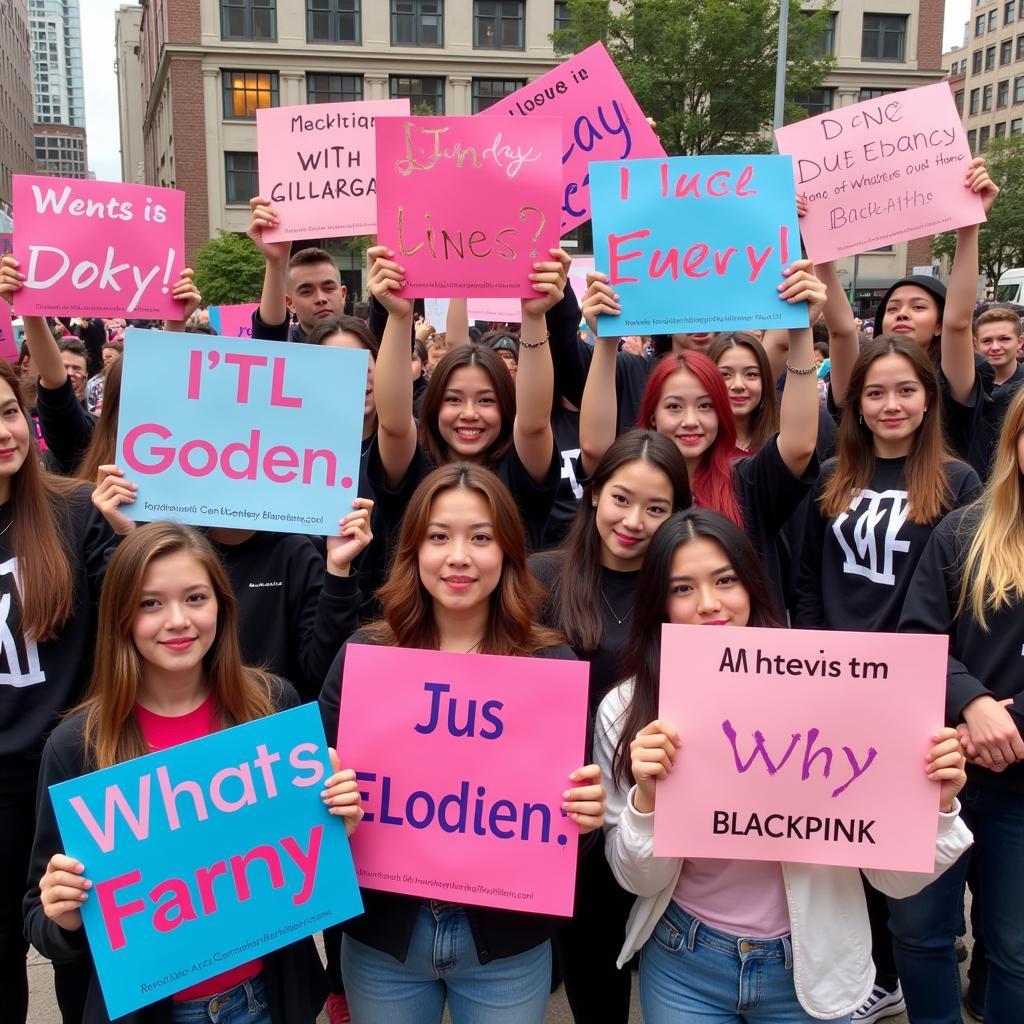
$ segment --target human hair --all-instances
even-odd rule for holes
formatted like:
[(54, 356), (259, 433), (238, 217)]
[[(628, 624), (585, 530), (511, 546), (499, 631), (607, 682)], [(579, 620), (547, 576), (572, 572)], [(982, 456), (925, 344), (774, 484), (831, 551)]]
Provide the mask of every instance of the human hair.
[(439, 415), (452, 373), (464, 367), (478, 367), (486, 373), (490, 379), (501, 416), (501, 425), (496, 442), (483, 454), (482, 463), (489, 468), (497, 464), (507, 453), (513, 442), (513, 428), (516, 410), (515, 397), (515, 385), (503, 361), (494, 351), (487, 347), (462, 345), (449, 351), (434, 367), (424, 394), (419, 421), (419, 442), (434, 465), (441, 465), (450, 459), (449, 449), (440, 432), (438, 424)]
[(104, 342), (101, 346), (101, 352), (105, 350), (112, 350), (118, 355), (123, 355), (123, 344), (120, 342), (111, 340)]
[(1014, 334), (1019, 336), (1022, 332), (1022, 323), (1021, 318), (1013, 309), (1003, 306), (989, 307), (979, 315), (974, 322), (974, 333), (977, 337), (978, 328), (990, 323), (1005, 322), (1010, 324)]
[(132, 640), (132, 626), (139, 609), (143, 584), (149, 567), (160, 558), (183, 552), (191, 556), (206, 570), (217, 605), (217, 632), (203, 665), (216, 719), (225, 727), (272, 715), (281, 684), (268, 673), (242, 664), (238, 637), (236, 604), (228, 575), (209, 541), (194, 529), (171, 521), (158, 521), (136, 528), (119, 544), (107, 567), (99, 605), (94, 666), (87, 696), (74, 712), (84, 711), (84, 746), (91, 769), (100, 769), (150, 753), (134, 712), (143, 679), (144, 661)]
[(563, 545), (563, 570), (556, 575), (548, 597), (548, 607), (559, 627), (567, 636), (571, 645), (577, 650), (594, 651), (599, 646), (602, 634), (601, 575), (602, 541), (597, 530), (595, 500), (609, 480), (623, 467), (636, 462), (644, 462), (664, 473), (672, 489), (672, 511), (688, 508), (692, 501), (685, 461), (676, 444), (669, 438), (652, 430), (634, 429), (619, 436), (607, 450), (587, 483)]
[(185, 328), (185, 333), (215, 336), (217, 331), (208, 323), (197, 322), (197, 323), (187, 322)]
[(828, 340), (824, 341), (815, 341), (813, 345), (814, 351), (825, 359), (830, 358), (830, 346)]
[(775, 384), (767, 355), (761, 343), (749, 332), (722, 332), (715, 337), (708, 349), (708, 358), (717, 365), (724, 353), (734, 348), (745, 348), (751, 352), (757, 364), (762, 383), (761, 399), (749, 416), (749, 436), (752, 451), (760, 450), (779, 429), (779, 416)]
[(86, 346), (79, 338), (72, 336), (68, 336), (58, 340), (57, 344), (59, 349), (62, 353), (67, 352), (81, 357), (88, 362), (88, 354)]
[(629, 638), (622, 662), (622, 679), (634, 679), (633, 691), (613, 759), (612, 776), (624, 789), (632, 785), (630, 744), (637, 733), (658, 716), (662, 624), (669, 621), (666, 611), (674, 556), (679, 548), (698, 540), (709, 540), (719, 545), (748, 597), (750, 610), (747, 626), (777, 627), (783, 624), (774, 601), (772, 588), (756, 551), (744, 531), (720, 514), (708, 509), (692, 508), (671, 516), (655, 533), (645, 554), (641, 569), (642, 584), (637, 590)]
[(426, 345), (427, 350), (448, 350), (448, 345), (447, 336), (445, 331), (436, 332), (427, 340)]
[(425, 364), (427, 360), (427, 348), (425, 343), (421, 340), (413, 337), (412, 342), (411, 353), (412, 357), (419, 358), (421, 362)]
[(308, 266), (323, 263), (329, 263), (334, 268), (334, 262), (330, 254), (325, 249), (314, 247), (309, 247), (298, 250), (291, 255), (287, 264), (287, 269), (290, 270), (297, 267)]
[(982, 495), (968, 508), (962, 525), (971, 539), (963, 560), (959, 600), (956, 615), (968, 611), (984, 632), (989, 632), (987, 612), (996, 612), (1024, 596), (1024, 476), (1021, 471), (1018, 449), (1024, 429), (1024, 388), (1016, 393), (1007, 410), (999, 436), (988, 481)]
[(852, 496), (868, 485), (876, 470), (876, 457), (872, 433), (861, 417), (860, 402), (870, 368), (877, 359), (890, 355), (897, 355), (907, 360), (926, 393), (926, 409), (921, 424), (915, 433), (904, 471), (908, 500), (908, 520), (918, 524), (932, 523), (950, 509), (952, 499), (945, 465), (952, 459), (943, 438), (941, 402), (937, 375), (926, 349), (912, 340), (896, 335), (882, 335), (862, 348), (852, 368), (847, 393), (850, 397), (843, 409), (838, 429), (836, 469), (825, 485), (819, 500), (822, 515), (829, 519), (837, 517), (847, 509)]
[(339, 332), (346, 332), (354, 335), (365, 349), (369, 351), (375, 360), (378, 356), (380, 344), (366, 322), (356, 317), (343, 314), (335, 316), (319, 321), (306, 336), (305, 343), (312, 345), (322, 345), (327, 338)]
[(100, 415), (94, 424), (91, 439), (75, 473), (77, 480), (96, 485), (100, 466), (117, 463), (117, 438), (119, 419), (119, 407), (124, 357), (120, 356), (111, 362), (106, 372), (103, 396), (103, 407)]
[(655, 416), (666, 380), (679, 370), (685, 370), (694, 375), (711, 400), (718, 420), (718, 431), (715, 439), (701, 458), (699, 466), (691, 478), (690, 485), (696, 504), (720, 512), (739, 526), (743, 524), (743, 516), (736, 497), (732, 469), (732, 455), (736, 442), (736, 427), (726, 387), (716, 364), (705, 354), (690, 350), (685, 350), (677, 355), (665, 355), (655, 366), (649, 375), (636, 425), (644, 429), (654, 429)]
[(491, 471), (472, 463), (456, 462), (435, 469), (423, 479), (411, 497), (403, 518), (394, 556), (387, 580), (376, 593), (383, 617), (365, 629), (374, 642), (390, 646), (437, 649), (439, 640), (432, 599), (419, 576), (419, 549), (427, 533), (433, 502), (441, 495), (453, 489), (477, 493), (488, 507), (496, 542), (504, 555), (498, 583), (490, 598), (490, 608), (485, 635), (479, 647), (480, 653), (508, 655), (530, 655), (565, 641), (561, 634), (536, 624), (544, 593), (529, 571), (524, 527), (516, 503), (503, 483)]

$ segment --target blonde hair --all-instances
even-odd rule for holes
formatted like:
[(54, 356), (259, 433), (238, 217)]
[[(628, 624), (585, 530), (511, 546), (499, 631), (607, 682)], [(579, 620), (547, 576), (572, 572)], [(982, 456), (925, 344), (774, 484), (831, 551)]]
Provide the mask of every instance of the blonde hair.
[(996, 612), (1024, 596), (1024, 477), (1019, 464), (1018, 443), (1024, 431), (1024, 388), (1017, 394), (1008, 408), (999, 438), (990, 477), (984, 492), (972, 506), (966, 522), (970, 522), (973, 535), (964, 559), (957, 615), (967, 609), (985, 632), (989, 629), (986, 617), (988, 611)]

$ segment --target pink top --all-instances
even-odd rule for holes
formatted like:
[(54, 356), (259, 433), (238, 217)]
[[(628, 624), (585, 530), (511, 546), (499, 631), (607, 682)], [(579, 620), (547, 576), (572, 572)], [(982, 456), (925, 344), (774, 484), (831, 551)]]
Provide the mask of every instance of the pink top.
[(773, 938), (788, 934), (791, 930), (788, 906), (781, 867), (779, 862), (686, 858), (673, 895), (675, 902), (689, 913), (714, 929), (739, 937)]
[[(136, 704), (136, 716), (145, 740), (153, 751), (163, 750), (181, 743), (204, 737), (216, 731), (219, 725), (215, 716), (212, 698), (208, 697), (196, 709), (182, 716), (166, 716), (154, 713)], [(257, 976), (263, 969), (262, 958), (242, 965), (174, 994), (173, 998), (176, 1002), (211, 998)]]

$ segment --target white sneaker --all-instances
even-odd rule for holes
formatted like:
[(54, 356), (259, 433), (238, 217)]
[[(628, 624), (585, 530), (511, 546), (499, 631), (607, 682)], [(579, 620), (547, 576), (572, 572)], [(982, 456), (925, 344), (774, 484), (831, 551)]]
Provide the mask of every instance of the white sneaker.
[(872, 1024), (877, 1021), (904, 1013), (906, 1006), (899, 983), (895, 992), (889, 992), (880, 987), (875, 986), (870, 996), (851, 1016), (851, 1021), (860, 1024)]

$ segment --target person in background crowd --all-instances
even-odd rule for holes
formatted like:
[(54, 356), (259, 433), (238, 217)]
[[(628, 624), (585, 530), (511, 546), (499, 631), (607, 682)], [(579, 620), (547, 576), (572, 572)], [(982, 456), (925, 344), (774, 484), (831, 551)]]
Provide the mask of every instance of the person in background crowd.
[(1024, 370), (1019, 366), (1018, 357), (1024, 345), (1024, 333), (1020, 316), (1011, 309), (995, 307), (982, 312), (974, 322), (974, 347), (994, 370), (994, 393), (998, 394), (1003, 389), (1014, 391), (1024, 382)]
[(425, 375), (428, 380), (441, 359), (448, 353), (449, 349), (446, 332), (436, 332), (426, 344), (427, 358), (425, 368)]
[(483, 336), (480, 344), (486, 344), (497, 353), (505, 364), (514, 382), (518, 367), (518, 339), (513, 333), (506, 331)]
[(58, 342), (58, 348), (66, 375), (71, 384), (75, 399), (84, 406), (87, 400), (88, 362), (87, 354), (84, 344), (75, 337), (65, 337)]
[(102, 347), (102, 356), (103, 364), (101, 372), (88, 381), (86, 389), (87, 408), (89, 412), (98, 415), (102, 408), (104, 397), (104, 385), (111, 364), (123, 354), (123, 344), (117, 341), (109, 341)]

